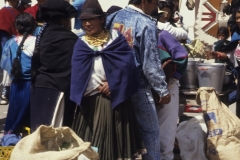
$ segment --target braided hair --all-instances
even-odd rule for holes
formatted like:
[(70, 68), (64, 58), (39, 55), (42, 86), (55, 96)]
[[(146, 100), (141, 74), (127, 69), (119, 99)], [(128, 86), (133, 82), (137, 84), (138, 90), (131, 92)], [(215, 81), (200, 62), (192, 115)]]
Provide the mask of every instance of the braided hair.
[(13, 61), (12, 65), (11, 74), (15, 79), (19, 79), (22, 75), (22, 74), (21, 55), (23, 47), (23, 45), (29, 34), (32, 34), (36, 26), (36, 22), (32, 15), (28, 13), (22, 13), (16, 17), (15, 25), (20, 35), (23, 35), (22, 41), (21, 41), (19, 46), (18, 47), (17, 51), (16, 56)]

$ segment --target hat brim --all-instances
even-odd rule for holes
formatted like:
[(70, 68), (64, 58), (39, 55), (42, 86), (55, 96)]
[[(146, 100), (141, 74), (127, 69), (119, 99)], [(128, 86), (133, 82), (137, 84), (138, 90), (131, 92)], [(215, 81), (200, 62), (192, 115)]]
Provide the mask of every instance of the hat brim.
[(88, 14), (90, 13), (84, 14), (84, 13), (80, 15), (80, 16), (81, 17), (77, 18), (81, 20), (88, 19), (99, 17), (106, 16), (106, 15), (105, 11), (104, 13), (100, 15), (94, 14)]
[(158, 10), (158, 14), (161, 13), (168, 13), (168, 12), (160, 10)]

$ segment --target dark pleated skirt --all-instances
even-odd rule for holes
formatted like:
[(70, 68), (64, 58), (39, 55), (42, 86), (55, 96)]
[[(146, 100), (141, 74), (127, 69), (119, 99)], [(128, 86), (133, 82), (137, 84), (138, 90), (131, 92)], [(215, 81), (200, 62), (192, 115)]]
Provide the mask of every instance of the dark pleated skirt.
[[(31, 131), (35, 131), (40, 125), (51, 125), (51, 124), (58, 100), (61, 92), (58, 90), (47, 88), (38, 87), (34, 87), (31, 91), (30, 106), (31, 121), (30, 125)], [(69, 99), (69, 95), (68, 93), (64, 93), (64, 113), (63, 126), (66, 126), (71, 127), (72, 122), (73, 120), (75, 108), (76, 104)]]
[(8, 132), (19, 133), (23, 131), (23, 127), (29, 127), (30, 123), (30, 93), (31, 81), (29, 80), (13, 80), (10, 89), (10, 95), (9, 106), (7, 115), (6, 120), (5, 127), (4, 129), (6, 134)]
[(96, 94), (96, 95), (84, 98), (82, 104), (81, 108), (77, 107), (74, 120), (73, 122), (72, 129), (85, 141), (91, 142), (91, 145), (98, 148), (98, 151), (100, 155), (100, 159), (103, 160), (127, 159), (132, 159), (138, 153), (142, 153), (146, 151), (141, 139), (136, 121), (135, 115), (131, 106), (130, 100), (128, 100), (117, 107), (113, 110), (111, 107), (110, 99), (102, 94)]

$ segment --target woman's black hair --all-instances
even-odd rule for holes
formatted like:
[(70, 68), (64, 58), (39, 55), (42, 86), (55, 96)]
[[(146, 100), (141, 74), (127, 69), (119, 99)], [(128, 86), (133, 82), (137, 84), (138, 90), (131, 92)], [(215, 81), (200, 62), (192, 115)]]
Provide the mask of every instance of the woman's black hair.
[(21, 36), (22, 34), (23, 36), (22, 40), (19, 45), (17, 51), (16, 56), (14, 59), (12, 64), (11, 75), (16, 79), (20, 78), (22, 74), (21, 56), (23, 45), (25, 41), (29, 34), (32, 34), (36, 26), (36, 22), (32, 15), (28, 13), (22, 13), (16, 17), (15, 24), (16, 28)]
[(223, 26), (219, 27), (219, 28), (217, 32), (217, 35), (222, 34), (226, 37), (226, 40), (229, 36), (229, 31), (227, 27)]
[(174, 10), (174, 3), (171, 1), (165, 1), (167, 2), (163, 1), (159, 1), (158, 4), (159, 9), (162, 10), (164, 8), (169, 8), (171, 12), (170, 18), (171, 19), (167, 20), (171, 22), (175, 20), (172, 18), (174, 13), (173, 14)]
[(166, 1), (169, 5), (173, 5), (173, 12), (178, 11), (179, 11), (179, 6), (177, 6), (175, 7), (178, 9), (174, 10), (175, 6), (175, 3), (173, 2), (178, 1), (179, 4), (179, 0), (166, 0)]
[(223, 9), (223, 13), (226, 13), (228, 15), (232, 14), (232, 9), (230, 4), (228, 4), (224, 6)]
[[(236, 8), (232, 15), (233, 22), (236, 24), (236, 13), (240, 13), (240, 6)], [(237, 28), (238, 28), (238, 27), (237, 26)]]
[(223, 13), (226, 13), (228, 15), (235, 14), (237, 11), (240, 5), (240, 0), (232, 0), (231, 4), (229, 4), (225, 5), (223, 9)]
[[(142, 3), (142, 0), (129, 0), (129, 4), (133, 4), (138, 5)], [(150, 3), (153, 1), (151, 0), (146, 0)]]
[(236, 13), (240, 13), (240, 5), (235, 11), (234, 15), (236, 15)]
[(172, 13), (174, 10), (174, 6), (175, 6), (173, 2), (171, 1), (165, 1), (167, 2), (163, 1), (159, 1), (158, 4), (159, 9), (162, 10), (164, 8), (169, 8), (171, 11)]
[(23, 35), (26, 31), (28, 34), (32, 34), (34, 31), (36, 27), (36, 22), (34, 18), (31, 14), (24, 12), (23, 13), (17, 16), (15, 22), (16, 29), (18, 30), (19, 34)]

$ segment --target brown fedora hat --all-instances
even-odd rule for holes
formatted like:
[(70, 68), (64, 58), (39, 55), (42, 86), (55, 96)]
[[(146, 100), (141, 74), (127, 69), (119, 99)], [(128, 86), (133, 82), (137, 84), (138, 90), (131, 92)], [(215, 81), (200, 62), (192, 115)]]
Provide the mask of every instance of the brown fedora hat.
[(98, 1), (99, 0), (86, 0), (83, 6), (82, 7), (81, 14), (79, 18), (79, 19), (83, 20), (84, 19), (88, 19), (101, 16), (105, 16), (105, 12), (103, 12), (103, 11)]

